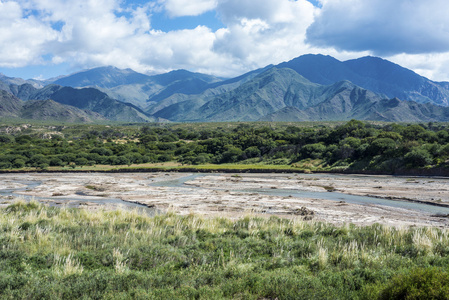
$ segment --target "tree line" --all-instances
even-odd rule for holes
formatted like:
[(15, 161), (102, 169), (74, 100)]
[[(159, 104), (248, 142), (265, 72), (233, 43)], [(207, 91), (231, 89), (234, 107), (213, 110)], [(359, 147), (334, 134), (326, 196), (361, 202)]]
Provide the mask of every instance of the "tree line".
[(282, 126), (274, 126), (270, 123), (243, 123), (232, 126), (213, 125), (205, 126), (195, 126), (179, 124), (171, 125), (152, 125), (136, 126), (127, 129), (111, 127), (100, 131), (87, 125), (77, 125), (76, 130), (46, 134), (32, 132), (26, 133), (0, 134), (0, 169), (71, 167), (95, 165), (130, 165), (174, 161), (186, 165), (217, 164), (236, 163), (240, 164), (293, 165), (305, 161), (316, 161), (326, 168), (351, 168), (363, 170), (392, 171), (400, 169), (447, 166), (449, 155), (449, 128), (447, 124), (389, 124), (377, 125), (354, 120), (337, 126), (320, 124), (312, 126), (305, 126), (300, 123)]

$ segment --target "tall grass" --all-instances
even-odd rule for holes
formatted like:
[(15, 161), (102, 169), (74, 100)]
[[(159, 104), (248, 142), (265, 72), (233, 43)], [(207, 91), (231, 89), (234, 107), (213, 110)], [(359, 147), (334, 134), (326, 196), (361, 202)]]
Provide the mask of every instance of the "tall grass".
[[(429, 228), (395, 228), (376, 224), (365, 228), (348, 224), (340, 227), (314, 221), (290, 220), (274, 217), (264, 218), (251, 215), (235, 220), (223, 218), (206, 218), (196, 215), (178, 216), (172, 212), (152, 217), (144, 215), (137, 211), (93, 211), (78, 209), (47, 207), (33, 201), (28, 203), (22, 200), (16, 202), (0, 211), (0, 298), (51, 298), (55, 299), (96, 298), (124, 299), (129, 298), (175, 298), (188, 299), (193, 298), (216, 299), (222, 298), (253, 299), (315, 299), (380, 298), (392, 289), (389, 283), (417, 268), (431, 271), (409, 282), (442, 279), (433, 273), (445, 274), (449, 264), (449, 242), (447, 229)], [(443, 284), (440, 289), (449, 288)]]

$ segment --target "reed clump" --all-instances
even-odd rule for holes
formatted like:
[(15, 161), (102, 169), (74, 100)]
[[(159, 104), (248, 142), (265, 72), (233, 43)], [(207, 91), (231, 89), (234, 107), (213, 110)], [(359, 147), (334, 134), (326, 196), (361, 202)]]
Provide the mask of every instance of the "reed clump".
[[(35, 201), (20, 200), (0, 210), (0, 298), (9, 299), (53, 299), (105, 298), (116, 299), (132, 298), (225, 299), (318, 299), (376, 299), (399, 293), (390, 282), (401, 282), (415, 286), (432, 284), (432, 293), (439, 295), (448, 290), (449, 245), (448, 230), (435, 228), (397, 228), (378, 225), (359, 227), (349, 224), (340, 226), (299, 219), (289, 220), (276, 217), (265, 218), (251, 215), (235, 220), (223, 218), (207, 218), (194, 214), (179, 216), (173, 212), (149, 217), (137, 211), (95, 211), (44, 206)], [(417, 269), (420, 276), (406, 277)], [(402, 290), (419, 293), (403, 285)], [(440, 283), (433, 285), (433, 281), (438, 279)]]

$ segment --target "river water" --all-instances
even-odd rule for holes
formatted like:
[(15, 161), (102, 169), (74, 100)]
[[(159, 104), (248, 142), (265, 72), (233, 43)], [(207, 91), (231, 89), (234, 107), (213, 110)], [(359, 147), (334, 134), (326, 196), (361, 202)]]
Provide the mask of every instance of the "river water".
[(67, 197), (63, 196), (47, 197), (31, 196), (22, 194), (21, 192), (31, 190), (41, 185), (42, 181), (38, 180), (34, 181), (26, 180), (28, 181), (17, 180), (12, 183), (17, 183), (24, 186), (23, 187), (10, 189), (4, 189), (0, 188), (0, 195), (7, 198), (11, 197), (15, 198), (24, 199), (28, 201), (33, 199), (42, 202), (47, 203), (52, 206), (64, 205), (68, 207), (78, 207), (90, 203), (101, 206), (110, 205), (131, 210), (136, 209), (150, 215), (156, 215), (159, 211), (154, 208), (151, 208), (141, 204), (132, 202), (123, 201), (122, 199), (116, 198), (93, 196), (78, 194), (81, 197)]
[[(341, 201), (354, 204), (369, 205), (376, 205), (415, 210), (433, 214), (449, 214), (449, 207), (445, 207), (408, 201), (403, 201), (364, 196), (353, 195), (336, 192), (301, 191), (290, 189), (271, 189), (265, 188), (253, 189), (242, 189), (232, 190), (229, 192), (238, 192), (257, 193), (263, 195), (286, 197), (311, 198), (320, 200)], [(179, 178), (156, 182), (151, 184), (153, 186), (178, 188), (176, 187), (185, 187), (186, 182), (211, 174), (194, 174)], [(339, 176), (341, 175), (327, 174), (315, 174), (314, 176), (331, 178)], [(190, 185), (188, 187), (196, 187)]]
[[(240, 186), (238, 189), (230, 190), (230, 192), (239, 192), (273, 196), (286, 197), (309, 198), (321, 200), (345, 202), (349, 203), (365, 205), (375, 205), (415, 210), (431, 214), (449, 214), (449, 208), (438, 206), (407, 201), (399, 201), (372, 197), (351, 195), (337, 192), (328, 192), (306, 191), (290, 189), (249, 188), (245, 189)], [(158, 212), (155, 209), (136, 203), (124, 201), (118, 198), (101, 197), (78, 194), (76, 198), (63, 196), (51, 197), (24, 196), (21, 192), (34, 189), (43, 183), (39, 179), (33, 180), (25, 180), (18, 179), (11, 181), (24, 186), (17, 188), (0, 188), (0, 195), (4, 197), (18, 197), (28, 199), (34, 198), (39, 201), (51, 200), (50, 204), (53, 205), (67, 204), (68, 206), (76, 207), (85, 203), (93, 203), (99, 205), (107, 205), (122, 206), (131, 209), (142, 209), (147, 213), (152, 215)], [(205, 176), (211, 176), (211, 174), (187, 174), (174, 179), (170, 177), (148, 184), (153, 187), (176, 188), (180, 188), (187, 187), (195, 189), (204, 189), (204, 187), (187, 186), (186, 182)], [(313, 176), (323, 176), (332, 178), (341, 175), (325, 174)], [(212, 190), (220, 188), (207, 188)]]

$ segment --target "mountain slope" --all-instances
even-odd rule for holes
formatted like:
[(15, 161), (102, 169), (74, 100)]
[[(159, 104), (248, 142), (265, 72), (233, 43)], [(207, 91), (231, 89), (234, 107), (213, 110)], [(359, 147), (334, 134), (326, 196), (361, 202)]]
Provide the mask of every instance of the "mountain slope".
[(217, 82), (222, 80), (217, 77), (199, 73), (195, 73), (184, 70), (177, 70), (162, 74), (150, 76), (136, 72), (130, 69), (123, 70), (113, 67), (100, 67), (76, 73), (62, 77), (53, 82), (54, 84), (78, 88), (81, 87), (94, 87), (109, 95), (112, 98), (125, 102), (131, 103), (145, 109), (149, 102), (157, 102), (176, 93), (193, 94), (200, 93), (206, 89), (209, 84)]
[(97, 113), (110, 120), (124, 122), (143, 122), (154, 121), (154, 118), (148, 116), (138, 108), (130, 104), (121, 102), (110, 98), (105, 93), (93, 88), (87, 88), (77, 89), (69, 87), (63, 87), (56, 85), (49, 85), (42, 89), (38, 90), (32, 95), (30, 95), (31, 99), (42, 100), (51, 99), (62, 104), (70, 105), (85, 110), (90, 110)]
[(4, 90), (0, 90), (0, 117), (5, 117), (12, 118), (19, 117), (20, 113), (20, 109), (22, 108), (23, 102), (18, 98)]
[(291, 68), (306, 78), (313, 82), (326, 85), (334, 83), (338, 81), (347, 80), (359, 86), (377, 93), (384, 95), (389, 98), (397, 97), (403, 100), (408, 100), (423, 103), (429, 102), (435, 104), (443, 106), (449, 106), (449, 94), (448, 83), (440, 83), (432, 81), (409, 70), (398, 65), (383, 59), (375, 57), (363, 57), (358, 59), (342, 62), (330, 56), (308, 54), (301, 56), (290, 61), (279, 64), (277, 67), (281, 68)]
[(357, 86), (348, 81), (342, 81), (329, 85), (322, 85), (311, 82), (289, 68), (279, 69), (274, 67), (260, 74), (251, 80), (232, 90), (209, 98), (194, 98), (172, 104), (156, 112), (154, 116), (168, 119), (174, 121), (192, 121), (196, 122), (211, 121), (301, 121), (324, 120), (347, 120), (351, 119), (392, 121), (449, 121), (449, 108), (429, 104), (420, 104), (410, 101), (390, 100), (381, 95)]
[[(329, 86), (323, 86), (311, 82), (290, 69), (285, 69), (271, 68), (233, 90), (207, 99), (194, 99), (174, 104), (159, 111), (154, 114), (156, 116), (169, 119), (175, 121), (253, 121), (258, 120), (285, 107), (295, 107), (299, 109), (305, 109), (327, 100), (340, 96), (343, 100), (350, 96), (344, 96), (343, 92), (354, 89), (354, 85), (348, 82), (342, 82)], [(383, 99), (376, 94), (367, 92), (374, 102)], [(331, 109), (337, 111), (334, 105)]]
[(43, 87), (46, 83), (47, 85), (47, 81), (43, 80), (44, 81), (32, 79), (26, 80), (25, 80), (21, 78), (11, 77), (9, 77), (1, 73), (0, 74), (0, 82), (2, 82), (7, 85), (17, 85), (30, 84), (35, 87), (38, 88)]
[(258, 121), (283, 122), (287, 121), (291, 122), (312, 121), (350, 120), (351, 119), (393, 122), (439, 122), (449, 120), (449, 108), (445, 107), (441, 107), (428, 103), (423, 104), (410, 101), (402, 101), (396, 98), (391, 99), (385, 99), (375, 102), (367, 102), (361, 105), (353, 102), (353, 108), (342, 113), (325, 114), (329, 104), (327, 101), (322, 103), (316, 107), (303, 110), (293, 107), (286, 107), (276, 112), (263, 117)]
[(25, 119), (43, 120), (63, 122), (78, 123), (90, 123), (107, 120), (99, 114), (91, 111), (87, 111), (76, 108), (72, 106), (64, 105), (56, 102), (52, 100), (33, 100), (25, 102), (21, 110), (20, 118)]
[(150, 76), (139, 73), (129, 69), (122, 70), (111, 66), (101, 67), (82, 71), (57, 79), (52, 83), (63, 86), (76, 87), (92, 87), (94, 86), (102, 88), (110, 88), (122, 85), (141, 83), (144, 83), (150, 80)]
[(60, 122), (91, 123), (105, 120), (103, 117), (96, 113), (88, 111), (84, 111), (74, 107), (66, 105), (63, 105), (51, 100), (44, 100), (22, 101), (13, 95), (6, 92), (7, 91), (0, 90), (0, 117), (14, 119), (59, 121)]
[(422, 103), (428, 102), (443, 106), (449, 106), (449, 91), (445, 84), (434, 82), (407, 69), (383, 59), (375, 57), (363, 57), (358, 59), (346, 61), (344, 64), (353, 71), (362, 76), (363, 82), (353, 82), (356, 84), (362, 86), (375, 92), (379, 92), (385, 94), (389, 97), (397, 97), (404, 100), (409, 100)]
[(146, 111), (150, 114), (154, 114), (159, 111), (169, 106), (182, 102), (193, 100), (195, 101), (195, 105), (198, 105), (200, 102), (204, 104), (213, 97), (230, 91), (249, 81), (258, 75), (273, 67), (271, 65), (264, 68), (255, 70), (234, 78), (225, 80), (219, 82), (211, 83), (199, 94), (184, 94), (179, 91), (176, 93), (171, 93), (171, 95), (160, 101), (149, 106)]

